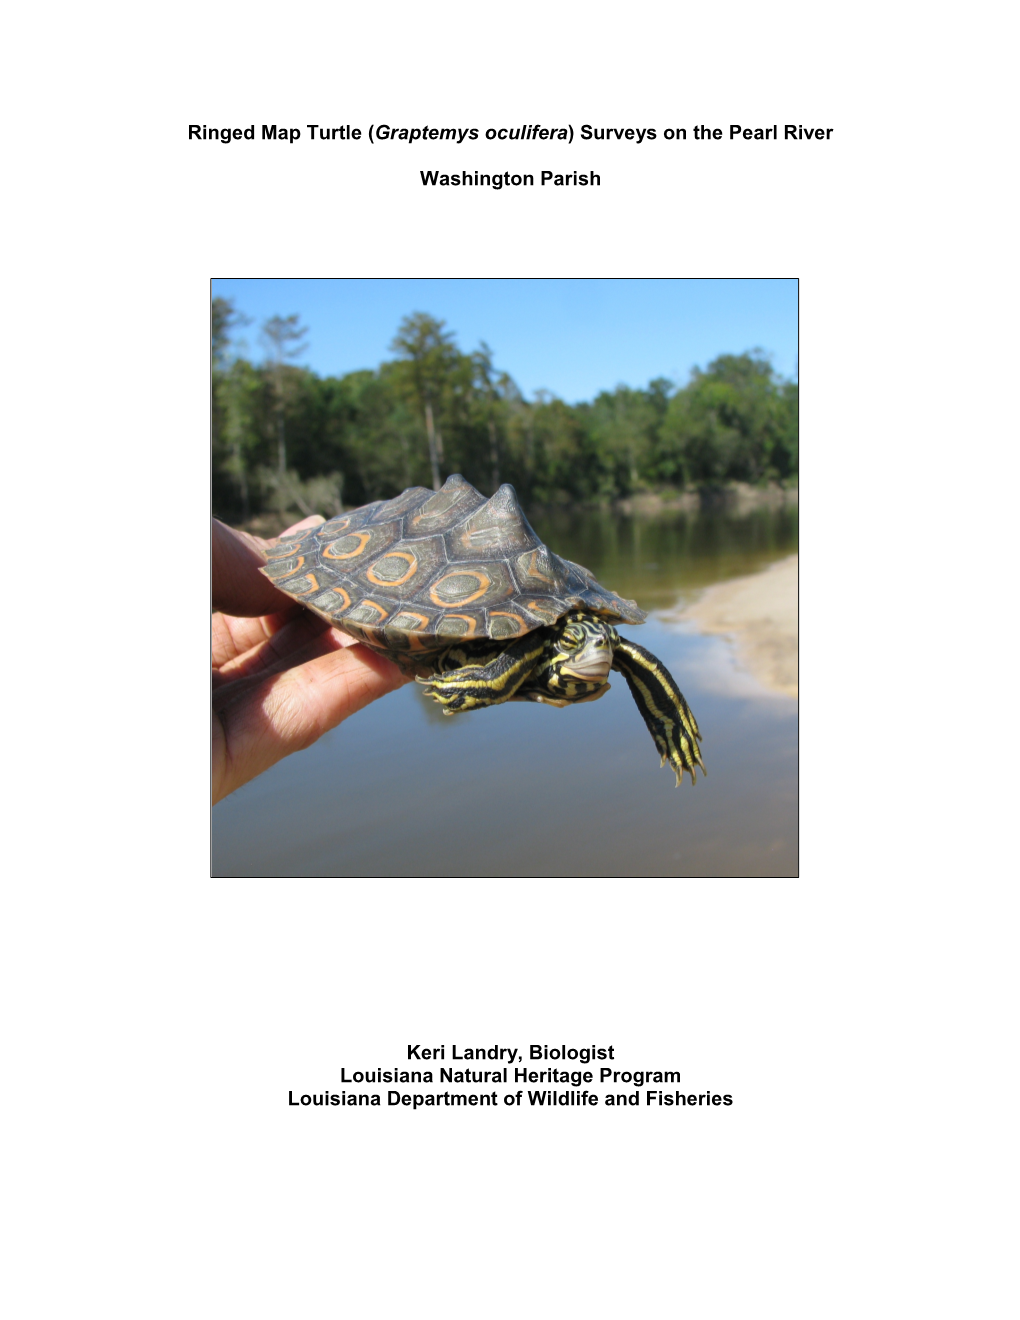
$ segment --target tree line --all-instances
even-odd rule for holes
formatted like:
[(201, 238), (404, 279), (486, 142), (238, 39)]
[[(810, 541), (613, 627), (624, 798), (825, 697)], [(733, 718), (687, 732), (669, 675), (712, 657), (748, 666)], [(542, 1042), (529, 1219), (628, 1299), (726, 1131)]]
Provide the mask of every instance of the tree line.
[(297, 316), (268, 318), (260, 327), (263, 360), (253, 363), (238, 346), (235, 335), (246, 322), (227, 298), (212, 302), (212, 495), (214, 512), (229, 521), (243, 521), (266, 510), (331, 516), (348, 507), (396, 495), (411, 484), (438, 488), (450, 473), (459, 472), (486, 494), (511, 481), (524, 504), (601, 504), (646, 490), (745, 482), (789, 481), (797, 472), (797, 383), (779, 377), (761, 350), (719, 356), (703, 370), (695, 368), (684, 386), (659, 377), (642, 389), (619, 386), (573, 406), (541, 390), (528, 401), (508, 374), (496, 368), (488, 344), (463, 353), (443, 321), (421, 312), (404, 317), (390, 346), (394, 357), (374, 369), (321, 377), (299, 363), (308, 335)]

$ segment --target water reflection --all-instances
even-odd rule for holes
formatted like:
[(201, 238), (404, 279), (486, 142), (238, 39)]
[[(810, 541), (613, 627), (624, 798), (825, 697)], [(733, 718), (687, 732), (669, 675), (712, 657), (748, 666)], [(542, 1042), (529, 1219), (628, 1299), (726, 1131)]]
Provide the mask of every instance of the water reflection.
[(653, 517), (626, 516), (606, 511), (563, 510), (530, 516), (530, 521), (543, 540), (559, 553), (588, 567), (600, 581), (625, 597), (636, 599), (645, 610), (670, 607), (712, 583), (758, 571), (797, 549), (797, 508), (787, 509), (760, 509), (742, 516), (723, 514), (666, 513)]
[[(287, 760), (222, 803), (213, 812), (213, 875), (357, 876), (588, 875), (598, 876), (787, 875), (796, 873), (796, 702), (766, 692), (737, 668), (727, 641), (654, 617), (644, 626), (620, 629), (660, 656), (676, 677), (698, 718), (709, 777), (676, 789), (670, 770), (659, 768), (659, 756), (620, 675), (604, 700), (564, 710), (521, 702), (448, 719), (413, 686), (375, 703), (305, 751)], [(758, 511), (746, 517), (671, 515), (649, 518), (572, 511), (534, 517), (535, 530), (559, 553), (588, 566), (605, 585), (651, 609), (668, 608), (713, 582), (755, 571), (796, 550), (796, 512)]]

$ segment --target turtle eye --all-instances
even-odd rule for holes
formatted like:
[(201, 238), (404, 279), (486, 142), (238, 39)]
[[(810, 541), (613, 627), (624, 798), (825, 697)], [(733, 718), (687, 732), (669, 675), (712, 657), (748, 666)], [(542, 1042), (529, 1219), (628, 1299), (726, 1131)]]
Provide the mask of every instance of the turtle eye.
[(583, 638), (583, 633), (581, 629), (572, 625), (564, 629), (563, 640), (569, 644), (574, 645), (578, 644)]

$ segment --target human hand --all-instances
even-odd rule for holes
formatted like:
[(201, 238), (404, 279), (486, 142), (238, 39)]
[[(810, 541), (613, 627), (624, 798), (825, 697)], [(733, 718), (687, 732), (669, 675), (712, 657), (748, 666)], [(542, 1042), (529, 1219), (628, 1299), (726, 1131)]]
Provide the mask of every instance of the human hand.
[[(212, 530), (212, 652), (212, 799), (215, 803), (286, 756), (307, 747), (348, 716), (410, 680), (390, 660), (346, 636), (280, 592), (258, 569), (266, 561), (265, 548), (275, 543), (230, 528), (214, 519)], [(325, 519), (315, 514), (286, 530), (293, 532), (321, 524)]]

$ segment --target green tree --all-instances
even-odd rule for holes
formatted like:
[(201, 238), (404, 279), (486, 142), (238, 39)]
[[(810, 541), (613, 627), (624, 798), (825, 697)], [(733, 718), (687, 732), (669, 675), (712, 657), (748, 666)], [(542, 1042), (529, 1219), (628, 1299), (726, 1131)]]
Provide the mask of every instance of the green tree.
[(295, 314), (287, 317), (273, 316), (263, 323), (261, 334), (267, 353), (267, 363), (272, 383), (278, 452), (278, 469), (281, 474), (286, 471), (286, 454), (285, 421), (287, 404), (296, 392), (293, 369), (288, 365), (308, 347), (303, 341), (308, 329), (299, 325), (299, 316)]
[(776, 425), (770, 458), (775, 474), (786, 481), (798, 471), (799, 388), (797, 382), (792, 380), (782, 383), (777, 402)]
[(232, 301), (221, 297), (214, 297), (211, 304), (211, 355), (213, 371), (224, 366), (230, 340), (230, 329), (235, 313)]
[(213, 500), (224, 516), (248, 518), (264, 510), (334, 513), (340, 508), (392, 497), (412, 484), (440, 486), (444, 471), (458, 470), (482, 490), (511, 480), (525, 503), (605, 502), (651, 483), (791, 480), (798, 469), (798, 385), (778, 377), (763, 352), (720, 355), (679, 389), (660, 377), (641, 390), (622, 386), (572, 406), (543, 391), (526, 402), (509, 375), (495, 369), (492, 349), (483, 341), (474, 353), (462, 354), (444, 323), (420, 311), (402, 320), (392, 344), (396, 356), (374, 369), (325, 378), (295, 364), (308, 333), (295, 316), (270, 318), (264, 325), (267, 354), (258, 366), (249, 361), (233, 333), (244, 321), (229, 299), (214, 299), (211, 307)]
[(587, 423), (596, 450), (600, 457), (607, 492), (629, 492), (639, 487), (649, 467), (663, 410), (659, 405), (660, 395), (650, 391), (636, 390), (620, 385), (614, 392), (601, 392), (587, 409)]
[(739, 480), (754, 482), (790, 472), (791, 452), (795, 453), (796, 395), (785, 394), (786, 385), (777, 378), (767, 356), (760, 349), (737, 355), (720, 355), (703, 371), (695, 367), (688, 385), (671, 399), (661, 429), (660, 466), (684, 481), (705, 482)]
[(251, 512), (249, 475), (252, 455), (258, 445), (260, 428), (258, 422), (259, 406), (263, 392), (263, 382), (251, 364), (241, 359), (235, 359), (223, 374), (220, 387), (223, 414), (222, 438), (227, 457), (223, 466), (237, 485), (240, 499), (242, 519), (247, 520)]
[(232, 300), (218, 297), (211, 302), (212, 439), (215, 481), (221, 473), (238, 489), (242, 515), (246, 520), (250, 512), (247, 456), (253, 438), (252, 399), (260, 388), (252, 366), (234, 352), (232, 333), (235, 329), (249, 323), (249, 318), (238, 312)]
[(600, 465), (579, 410), (543, 391), (538, 391), (532, 413), (533, 458), (534, 478), (531, 494), (541, 503), (562, 502), (564, 498), (584, 501), (598, 496), (599, 490)]
[(453, 333), (445, 330), (445, 323), (425, 313), (417, 312), (404, 318), (390, 346), (407, 366), (406, 375), (397, 379), (409, 386), (421, 410), (425, 424), (433, 489), (441, 488), (441, 466), (444, 459), (442, 433), (436, 423), (436, 410), (448, 390), (460, 356), (455, 346)]
[(501, 485), (500, 454), (500, 430), (505, 433), (510, 410), (514, 406), (519, 404), (520, 394), (510, 376), (504, 372), (497, 372), (493, 365), (491, 348), (483, 340), (471, 358), (473, 373), (473, 386), (483, 419), (488, 443), (488, 456), (493, 492)]

